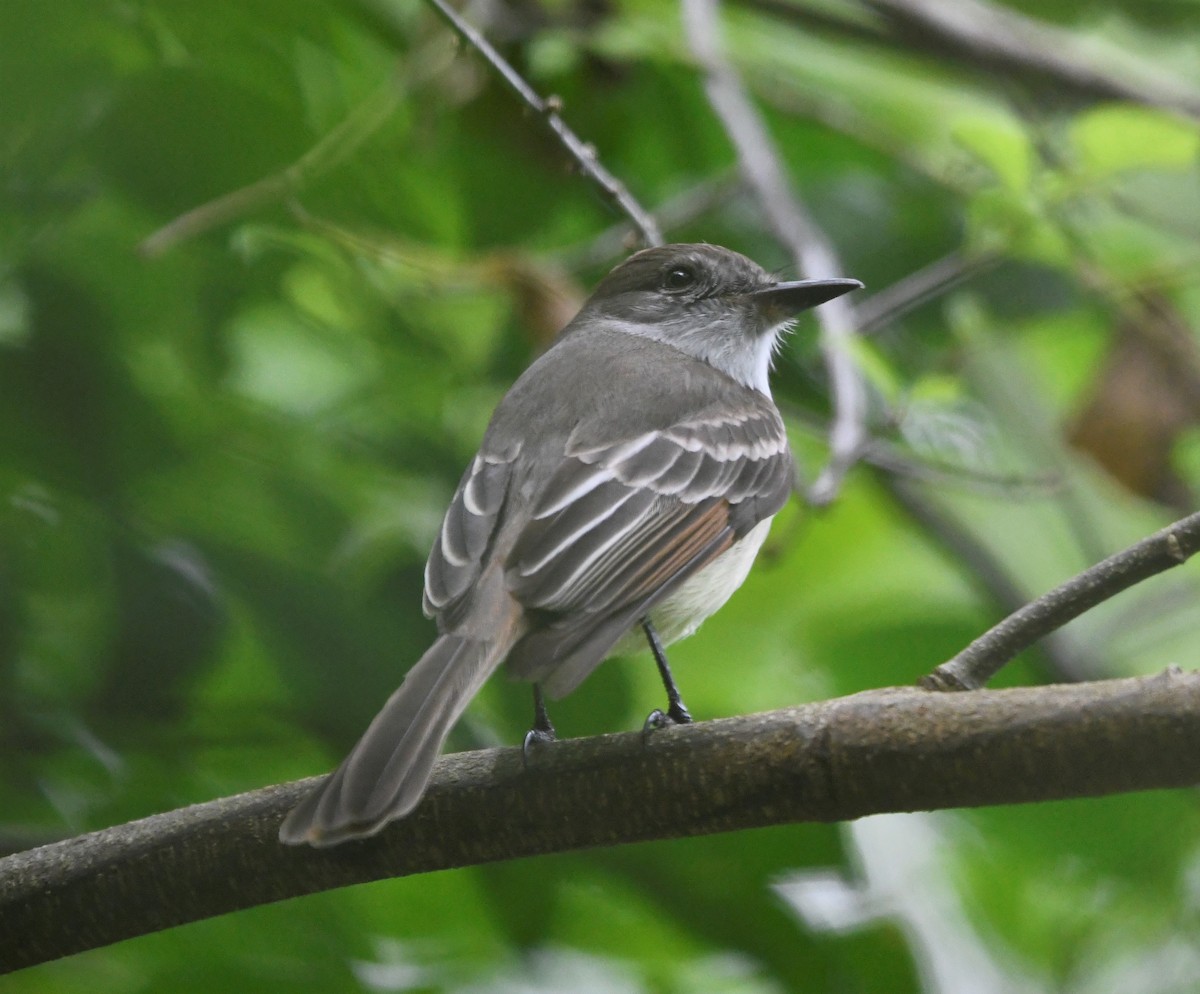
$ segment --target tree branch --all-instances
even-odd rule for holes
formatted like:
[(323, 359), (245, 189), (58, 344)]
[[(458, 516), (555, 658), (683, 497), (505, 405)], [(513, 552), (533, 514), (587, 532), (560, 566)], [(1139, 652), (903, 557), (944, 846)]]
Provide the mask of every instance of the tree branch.
[[(740, 194), (743, 188), (741, 177), (734, 171), (730, 170), (705, 179), (678, 192), (656, 206), (653, 212), (664, 232), (681, 227), (705, 215)], [(620, 221), (576, 246), (562, 249), (555, 253), (560, 264), (571, 270), (581, 270), (600, 266), (627, 251), (634, 231), (629, 221)]]
[(967, 256), (957, 250), (935, 261), (911, 272), (901, 279), (854, 306), (854, 317), (859, 335), (866, 336), (876, 333), (913, 309), (940, 297), (964, 282), (998, 264), (1000, 260), (999, 256), (991, 254)]
[[(719, 36), (717, 0), (683, 0), (684, 27), (693, 54), (705, 74), (704, 86), (708, 99), (735, 149), (741, 171), (760, 202), (764, 218), (780, 242), (789, 248), (800, 274), (810, 278), (833, 277), (845, 275), (832, 242), (810, 214), (789, 183), (779, 155), (762, 118), (748, 96), (735, 68), (724, 56)], [(808, 500), (819, 507), (832, 502), (848, 469), (857, 461), (866, 438), (867, 397), (865, 385), (853, 357), (854, 314), (849, 302), (841, 297), (822, 306), (815, 314), (821, 329), (821, 345), (833, 397), (834, 416), (829, 433), (830, 460), (810, 489)]]
[(1200, 511), (1174, 523), (1123, 551), (1104, 560), (1015, 612), (974, 641), (952, 659), (938, 667), (921, 681), (923, 686), (932, 690), (971, 690), (982, 686), (1009, 661), (1040, 638), (1105, 600), (1149, 577), (1184, 563), (1200, 549)]
[[(400, 73), (396, 72), (296, 161), (277, 172), (190, 209), (156, 230), (139, 244), (138, 252), (148, 258), (158, 257), (185, 241), (269, 204), (283, 200), (298, 192), (306, 183), (344, 161), (390, 117), (400, 100), (404, 84)], [(417, 59), (418, 65), (428, 60)]]
[(632, 221), (647, 246), (663, 245), (662, 235), (653, 217), (645, 211), (624, 185), (600, 163), (595, 148), (578, 137), (560, 117), (561, 101), (556, 98), (543, 99), (480, 33), (443, 0), (426, 0), (464, 42), (479, 52), (497, 75), (556, 137), (575, 161), (583, 174), (593, 182), (608, 201)]
[(740, 4), (783, 18), (807, 30), (836, 33), (857, 43), (885, 43), (905, 53), (921, 52), (943, 59), (952, 59), (975, 70), (984, 69), (1013, 78), (1036, 78), (1051, 86), (1056, 94), (1089, 101), (1124, 100), (1175, 110), (1194, 117), (1200, 116), (1200, 91), (1142, 57), (1110, 46), (1100, 49), (1092, 42), (1080, 41), (1079, 33), (1021, 13), (1007, 6), (976, 0), (860, 0), (860, 5), (819, 6), (786, 0), (740, 0)]
[(1200, 781), (1200, 674), (1172, 670), (1155, 677), (961, 694), (932, 694), (915, 688), (874, 691), (821, 703), (642, 734), (629, 733), (563, 741), (536, 751), (525, 769), (519, 747), (444, 756), (421, 807), (373, 839), (324, 850), (279, 845), (278, 822), (315, 781), (280, 785), (155, 816), (4, 858), (0, 869), (0, 973), (147, 933), (251, 906), (377, 879), (570, 850), (744, 829), (780, 823), (850, 819), (874, 813), (1037, 801), (1190, 785)]
[[(294, 162), (279, 171), (186, 211), (149, 235), (139, 244), (138, 251), (148, 258), (159, 257), (177, 245), (257, 209), (285, 199), (299, 192), (311, 179), (335, 167), (352, 154), (392, 114), (407, 84), (424, 80), (440, 67), (440, 56), (421, 51), (410, 59), (404, 72), (399, 71), (349, 113), (347, 117)], [(557, 101), (542, 99), (473, 27), (441, 0), (428, 0), (461, 38), (477, 50), (501, 78), (557, 137), (585, 175), (600, 188), (602, 195), (629, 218), (647, 245), (662, 244), (662, 237), (654, 218), (639, 205), (623, 184), (599, 162), (594, 149), (573, 133), (557, 113)]]
[(1145, 61), (1113, 48), (1100, 54), (1090, 51), (1076, 33), (984, 0), (862, 0), (866, 6), (884, 16), (905, 42), (949, 53), (972, 64), (991, 65), (1009, 72), (1029, 72), (1044, 76), (1094, 98), (1128, 100), (1177, 111), (1193, 117), (1200, 116), (1200, 92)]

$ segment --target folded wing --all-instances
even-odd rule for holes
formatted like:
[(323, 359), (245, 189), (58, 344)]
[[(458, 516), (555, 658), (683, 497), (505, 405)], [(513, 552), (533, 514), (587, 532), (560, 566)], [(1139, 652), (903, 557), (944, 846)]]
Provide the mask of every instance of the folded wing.
[(666, 428), (604, 445), (581, 445), (572, 440), (508, 557), (506, 582), (516, 598), (542, 620), (511, 652), (508, 665), (517, 677), (543, 681), (556, 696), (570, 691), (651, 608), (783, 505), (792, 487), (794, 471), (784, 429), (776, 412), (765, 399), (742, 410), (694, 417)]

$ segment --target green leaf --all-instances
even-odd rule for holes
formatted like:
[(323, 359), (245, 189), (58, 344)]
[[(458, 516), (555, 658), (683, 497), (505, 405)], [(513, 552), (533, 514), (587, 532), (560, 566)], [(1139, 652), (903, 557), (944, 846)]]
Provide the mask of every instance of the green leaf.
[(1091, 180), (1102, 180), (1123, 172), (1148, 169), (1181, 170), (1195, 167), (1200, 146), (1200, 132), (1194, 122), (1162, 110), (1128, 104), (1110, 104), (1086, 111), (1073, 120), (1070, 129), (1070, 140), (1084, 175)]
[(1073, 258), (1070, 244), (1041, 204), (1028, 194), (1018, 194), (1003, 187), (991, 187), (973, 194), (966, 210), (967, 242), (973, 252), (981, 254), (997, 253), (1050, 266), (1067, 267)]
[(951, 133), (956, 141), (989, 169), (1000, 183), (1009, 190), (1019, 194), (1029, 189), (1034, 167), (1034, 153), (1028, 135), (1020, 123), (1005, 115), (995, 114), (983, 115), (961, 115), (951, 123)]

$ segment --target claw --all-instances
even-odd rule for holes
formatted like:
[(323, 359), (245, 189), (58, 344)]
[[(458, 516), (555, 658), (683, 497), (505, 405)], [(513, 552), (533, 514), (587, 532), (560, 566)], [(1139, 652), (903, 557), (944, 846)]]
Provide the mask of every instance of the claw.
[(693, 720), (690, 714), (681, 701), (677, 705), (673, 702), (666, 712), (655, 708), (647, 717), (643, 725), (642, 733), (644, 737), (656, 730), (671, 726), (691, 724)]
[(539, 685), (535, 684), (533, 689), (535, 714), (532, 727), (525, 735), (522, 745), (522, 759), (524, 767), (528, 770), (530, 750), (558, 740), (556, 731), (548, 715), (543, 694)]

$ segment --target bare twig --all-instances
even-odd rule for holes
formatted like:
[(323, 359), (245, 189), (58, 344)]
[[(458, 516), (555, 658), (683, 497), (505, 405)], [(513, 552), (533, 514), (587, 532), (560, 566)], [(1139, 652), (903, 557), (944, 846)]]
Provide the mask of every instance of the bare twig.
[(399, 73), (395, 73), (379, 88), (350, 112), (347, 117), (297, 160), (280, 171), (187, 211), (154, 232), (141, 242), (137, 250), (145, 257), (158, 257), (182, 242), (269, 204), (281, 201), (293, 195), (315, 176), (327, 171), (343, 161), (391, 115), (401, 97), (402, 85)]
[(1040, 638), (1105, 600), (1149, 577), (1184, 563), (1200, 549), (1200, 511), (1174, 523), (1125, 550), (1102, 561), (1017, 611), (974, 641), (952, 659), (938, 667), (921, 682), (928, 690), (971, 690), (981, 687), (1010, 660)]
[(631, 220), (647, 246), (662, 245), (663, 238), (656, 222), (640, 205), (623, 184), (600, 163), (595, 148), (578, 137), (565, 123), (559, 113), (560, 101), (555, 98), (543, 99), (480, 33), (443, 0), (426, 0), (463, 40), (480, 54), (498, 76), (557, 138), (575, 161), (583, 174), (596, 184), (604, 197)]
[(854, 318), (860, 335), (870, 335), (917, 307), (944, 294), (969, 279), (995, 266), (1001, 259), (995, 255), (980, 255), (969, 257), (954, 251), (910, 273), (903, 278), (856, 304), (854, 308)]
[[(658, 205), (653, 212), (663, 230), (668, 232), (707, 214), (738, 194), (743, 186), (740, 176), (729, 170), (688, 187)], [(609, 261), (626, 251), (633, 228), (629, 222), (618, 222), (584, 243), (558, 251), (556, 257), (560, 264), (570, 270), (587, 269)]]
[[(719, 36), (717, 0), (683, 0), (685, 30), (694, 56), (704, 72), (707, 97), (736, 150), (740, 168), (760, 202), (766, 220), (778, 239), (791, 250), (797, 269), (808, 278), (844, 276), (832, 242), (807, 211), (788, 181), (779, 155), (761, 117), (731, 63), (724, 56)], [(827, 303), (816, 312), (822, 334), (822, 347), (834, 401), (834, 417), (829, 433), (830, 459), (810, 489), (809, 500), (816, 505), (828, 504), (835, 496), (847, 471), (858, 458), (866, 437), (867, 393), (852, 354), (853, 312), (845, 297)]]
[[(899, 477), (947, 485), (963, 492), (1000, 496), (1008, 500), (1029, 500), (1044, 499), (1062, 491), (1065, 485), (1062, 475), (1053, 473), (1029, 474), (1001, 474), (953, 463), (905, 453), (887, 440), (875, 437), (863, 450), (862, 461)], [(1010, 609), (1020, 606), (1021, 601)]]
[(314, 781), (277, 786), (144, 819), (0, 860), (0, 973), (229, 911), (361, 882), (534, 855), (802, 821), (834, 821), (882, 812), (1036, 801), (1188, 785), (1200, 780), (1200, 674), (1169, 672), (1158, 677), (962, 694), (933, 694), (914, 688), (884, 690), (770, 713), (697, 723), (646, 736), (639, 732), (563, 741), (538, 752), (525, 767), (519, 747), (443, 756), (421, 807), (374, 838), (326, 850), (286, 847), (277, 843), (278, 822)]
[[(861, 461), (892, 474), (931, 483), (946, 484), (962, 492), (999, 496), (1012, 500), (1028, 500), (1043, 499), (1061, 493), (1067, 485), (1062, 474), (1055, 472), (1029, 473), (998, 473), (952, 461), (937, 459), (906, 451), (885, 436), (876, 435), (863, 445), (860, 456)], [(789, 426), (813, 438), (824, 438), (828, 429), (827, 419), (816, 413), (784, 398), (777, 398), (776, 403)]]

